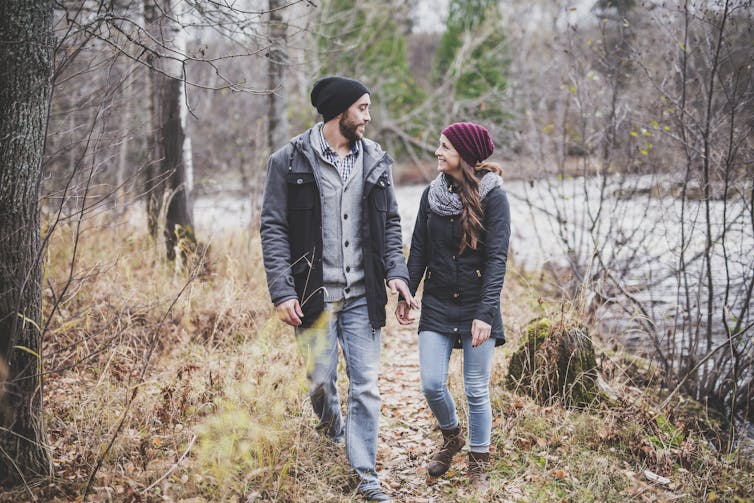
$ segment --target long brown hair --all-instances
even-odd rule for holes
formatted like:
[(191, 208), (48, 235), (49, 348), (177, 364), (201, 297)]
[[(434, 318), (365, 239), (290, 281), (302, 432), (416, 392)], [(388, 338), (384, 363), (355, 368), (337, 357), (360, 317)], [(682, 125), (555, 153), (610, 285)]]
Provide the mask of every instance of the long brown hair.
[(464, 181), (456, 186), (462, 203), (461, 222), (461, 238), (459, 254), (463, 253), (467, 247), (473, 250), (477, 249), (480, 232), (484, 230), (483, 222), (484, 214), (482, 207), (482, 202), (479, 196), (479, 181), (486, 173), (491, 172), (501, 176), (503, 172), (499, 164), (488, 161), (479, 162), (473, 167), (464, 160), (460, 159)]

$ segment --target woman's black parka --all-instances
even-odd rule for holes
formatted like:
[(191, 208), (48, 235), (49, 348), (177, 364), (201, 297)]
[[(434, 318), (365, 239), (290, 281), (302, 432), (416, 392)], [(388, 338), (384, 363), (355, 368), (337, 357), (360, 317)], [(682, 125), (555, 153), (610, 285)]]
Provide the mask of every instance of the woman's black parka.
[[(500, 296), (504, 280), (510, 233), (510, 211), (506, 193), (499, 187), (493, 188), (482, 201), (484, 230), (480, 234), (477, 249), (473, 250), (468, 247), (460, 254), (461, 225), (460, 216), (445, 216), (435, 213), (430, 209), (428, 197), (429, 187), (423, 192), (413, 233), (408, 264), (411, 291), (413, 295), (424, 278), (424, 286), (419, 331), (433, 331), (451, 336), (471, 335), (472, 320), (477, 319), (492, 325), (491, 336), (496, 338), (496, 346), (505, 342), (500, 303)], [(460, 347), (460, 337), (456, 342), (456, 347)]]

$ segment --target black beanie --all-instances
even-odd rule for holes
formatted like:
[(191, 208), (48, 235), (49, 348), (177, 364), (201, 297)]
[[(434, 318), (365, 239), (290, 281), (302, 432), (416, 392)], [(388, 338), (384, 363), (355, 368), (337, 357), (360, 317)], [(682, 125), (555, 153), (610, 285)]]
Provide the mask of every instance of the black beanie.
[(369, 89), (362, 83), (356, 80), (337, 76), (327, 76), (319, 79), (315, 82), (311, 92), (311, 103), (323, 117), (324, 121), (327, 122), (349, 108), (354, 103), (363, 95), (370, 93)]

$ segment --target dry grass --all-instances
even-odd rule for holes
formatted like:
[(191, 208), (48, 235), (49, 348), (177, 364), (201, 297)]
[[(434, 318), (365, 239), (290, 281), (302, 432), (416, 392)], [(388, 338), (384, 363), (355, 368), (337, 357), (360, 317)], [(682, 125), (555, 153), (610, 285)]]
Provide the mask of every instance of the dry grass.
[[(98, 501), (354, 501), (353, 481), (341, 447), (332, 446), (313, 431), (314, 419), (307, 400), (302, 365), (291, 331), (276, 321), (267, 297), (258, 234), (249, 231), (217, 237), (211, 242), (209, 274), (192, 280), (161, 258), (162, 248), (129, 226), (89, 221), (81, 235), (71, 283), (66, 290), (74, 238), (72, 229), (59, 228), (48, 247), (44, 312), (50, 322), (44, 339), (45, 412), (55, 468), (54, 479), (35, 482), (30, 490), (39, 501), (79, 501), (99, 458), (103, 462), (93, 481), (89, 498)], [(509, 272), (503, 302), (510, 343), (496, 353), (497, 363), (492, 385), (494, 474), (492, 501), (662, 501), (745, 500), (754, 482), (751, 465), (740, 457), (716, 457), (699, 433), (657, 418), (667, 417), (654, 409), (660, 400), (636, 388), (618, 371), (610, 381), (618, 397), (615, 402), (604, 401), (585, 411), (570, 411), (558, 406), (545, 407), (503, 388), (505, 365), (524, 323), (554, 306), (541, 300), (538, 280), (514, 269)], [(402, 501), (475, 501), (466, 491), (462, 464), (446, 478), (428, 486), (420, 469), (429, 448), (420, 447), (408, 457), (418, 467)], [(452, 390), (464, 409), (458, 355), (452, 361)], [(660, 487), (644, 479), (644, 469), (671, 478), (671, 487)], [(402, 456), (400, 441), (381, 447), (381, 459)], [(0, 501), (29, 500), (29, 492), (21, 489), (0, 495)], [(397, 409), (382, 430), (398, 423), (402, 412)], [(431, 432), (431, 422), (419, 424), (419, 431)], [(59, 309), (50, 310), (60, 296)], [(388, 335), (397, 333), (391, 324)], [(152, 354), (145, 371), (145, 358)]]

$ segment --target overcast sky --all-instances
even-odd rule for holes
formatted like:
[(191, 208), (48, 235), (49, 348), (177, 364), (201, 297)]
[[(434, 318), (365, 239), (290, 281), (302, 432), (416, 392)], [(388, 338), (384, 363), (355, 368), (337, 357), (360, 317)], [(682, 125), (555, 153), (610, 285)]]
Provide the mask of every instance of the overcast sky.
[(448, 5), (448, 0), (422, 0), (418, 3), (414, 18), (416, 23), (414, 30), (417, 32), (431, 32), (442, 31), (444, 27), (444, 22), (447, 15)]
[[(448, 9), (449, 0), (419, 0), (415, 11), (413, 15), (415, 22), (414, 32), (432, 32), (443, 31)], [(585, 21), (594, 21), (594, 17), (591, 12), (591, 8), (594, 4), (596, 0), (571, 0), (564, 5), (564, 15), (562, 21), (573, 24), (575, 23), (579, 24)], [(528, 23), (536, 23), (542, 21), (536, 17), (537, 8), (530, 10), (531, 17)]]

